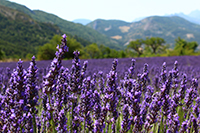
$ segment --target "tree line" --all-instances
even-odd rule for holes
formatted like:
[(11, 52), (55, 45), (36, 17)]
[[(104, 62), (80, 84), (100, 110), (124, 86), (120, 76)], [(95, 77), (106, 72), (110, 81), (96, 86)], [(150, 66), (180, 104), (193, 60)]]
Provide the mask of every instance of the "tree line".
[[(66, 59), (72, 59), (73, 57), (73, 53), (75, 50), (79, 50), (81, 54), (80, 53), (80, 58), (84, 59), (88, 59), (109, 58), (116, 58), (137, 57), (144, 57), (165, 56), (171, 56), (192, 55), (200, 55), (200, 51), (197, 51), (198, 43), (196, 42), (189, 42), (179, 37), (175, 40), (174, 48), (170, 48), (170, 44), (166, 44), (166, 42), (163, 38), (157, 37), (150, 37), (152, 38), (147, 37), (146, 39), (138, 39), (131, 41), (130, 42), (127, 46), (125, 50), (117, 50), (109, 48), (102, 44), (103, 45), (98, 45), (95, 43), (85, 46), (81, 45), (81, 43), (77, 42), (75, 38), (67, 37), (69, 50), (65, 56)], [(50, 42), (45, 44), (42, 46), (40, 46), (37, 56), (39, 60), (46, 60), (53, 59), (55, 55), (54, 54), (56, 50), (55, 48), (57, 44), (59, 44), (61, 38), (59, 35), (55, 35), (51, 40)]]
[(127, 47), (129, 51), (128, 53), (131, 53), (132, 51), (132, 56), (143, 57), (160, 56), (174, 56), (191, 55), (200, 55), (200, 53), (198, 50), (197, 52), (198, 43), (194, 41), (190, 42), (187, 41), (179, 37), (176, 40), (175, 38), (175, 43), (173, 48), (170, 48), (170, 44), (166, 44), (166, 42), (163, 38), (157, 37), (150, 37), (152, 38), (147, 37), (146, 39), (138, 39), (130, 42), (128, 46)]
[[(74, 38), (67, 36), (67, 46), (69, 47), (68, 52), (64, 55), (65, 59), (70, 59), (74, 58), (74, 56), (73, 52), (76, 50), (80, 51), (80, 58), (83, 59), (90, 59), (107, 58), (125, 58), (126, 56), (125, 51), (121, 50), (117, 51), (119, 50), (112, 49), (102, 44), (103, 45), (97, 45), (96, 43), (92, 43), (88, 45), (84, 46)], [(37, 58), (40, 60), (49, 60), (54, 58), (55, 56), (56, 47), (60, 42), (61, 38), (59, 35), (55, 35), (50, 41), (42, 46), (39, 47), (38, 50)]]
[[(179, 37), (175, 39), (175, 43), (173, 48), (170, 47), (170, 44), (166, 44), (166, 42), (163, 38), (157, 37), (150, 37), (152, 38), (147, 37), (146, 39), (138, 39), (130, 41), (130, 42), (124, 50), (118, 50), (112, 49), (102, 44), (100, 45), (95, 44), (97, 43), (92, 43), (88, 45), (83, 45), (74, 38), (75, 37), (68, 36), (67, 39), (67, 46), (69, 47), (69, 51), (64, 55), (66, 60), (67, 59), (72, 59), (74, 55), (73, 56), (73, 52), (76, 50), (80, 51), (80, 58), (83, 59), (88, 59), (109, 58), (119, 58), (140, 57), (145, 57), (166, 56), (172, 56), (193, 55), (200, 55), (200, 51), (197, 51), (198, 43), (196, 42), (189, 42)], [(50, 60), (54, 58), (55, 56), (56, 47), (59, 43), (60, 45), (61, 36), (59, 35), (54, 35), (52, 39), (47, 43), (46, 42), (43, 46), (39, 46), (37, 54), (36, 53), (37, 60)], [(7, 57), (5, 57), (5, 53), (4, 51), (0, 49), (0, 60)], [(30, 57), (32, 56), (31, 54)]]

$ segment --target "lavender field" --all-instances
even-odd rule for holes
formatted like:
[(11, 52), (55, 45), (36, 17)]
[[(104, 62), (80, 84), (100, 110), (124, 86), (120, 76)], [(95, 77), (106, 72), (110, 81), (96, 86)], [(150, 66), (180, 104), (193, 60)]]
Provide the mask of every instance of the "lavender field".
[(58, 45), (53, 61), (36, 61), (34, 56), (31, 62), (22, 62), (20, 59), (19, 62), (0, 63), (0, 132), (4, 133), (23, 132), (29, 133), (33, 132), (62, 133), (68, 132), (81, 133), (95, 132), (96, 133), (108, 132), (135, 133), (162, 133), (166, 132), (171, 133), (194, 133), (200, 133), (200, 116), (199, 112), (200, 106), (200, 90), (198, 86), (200, 75), (200, 56), (163, 57), (142, 58), (106, 59), (101, 59), (79, 60), (79, 51), (74, 51), (74, 60), (63, 60), (63, 54), (68, 50), (66, 37), (64, 34), (59, 47)]

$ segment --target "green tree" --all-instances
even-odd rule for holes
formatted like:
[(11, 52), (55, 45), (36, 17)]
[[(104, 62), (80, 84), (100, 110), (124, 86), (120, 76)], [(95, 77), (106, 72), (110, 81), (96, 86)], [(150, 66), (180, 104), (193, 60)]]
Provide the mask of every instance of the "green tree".
[(116, 49), (111, 49), (110, 57), (113, 58), (119, 58), (120, 56), (119, 55), (119, 51), (115, 50)]
[(152, 49), (152, 53), (155, 54), (156, 54), (159, 47), (162, 47), (165, 42), (166, 41), (162, 38), (158, 37), (153, 37), (149, 38), (147, 37), (145, 41), (144, 39), (144, 44), (145, 42), (146, 46), (151, 48)]
[(50, 43), (48, 43), (44, 44), (44, 45), (39, 47), (39, 52), (38, 50), (37, 58), (40, 60), (51, 60), (55, 57), (55, 53), (56, 49), (55, 45), (54, 45)]
[[(55, 53), (57, 49), (56, 50), (57, 45), (59, 45), (61, 41), (61, 37), (62, 38), (60, 35), (56, 35), (48, 42), (50, 43), (43, 44), (45, 45), (39, 47), (37, 57), (40, 60), (49, 60), (54, 58), (55, 57)], [(76, 50), (82, 51), (83, 46), (73, 38), (67, 37), (67, 47), (69, 47), (68, 52), (63, 56), (65, 57), (63, 58), (70, 59), (74, 57), (73, 52)]]
[(64, 54), (64, 56), (65, 58), (70, 59), (74, 58), (74, 56), (73, 52), (77, 50), (80, 51), (80, 56), (84, 55), (83, 54), (83, 48), (84, 48), (80, 43), (76, 41), (76, 39), (68, 37), (67, 38), (67, 46), (69, 49), (67, 50), (69, 51)]
[(194, 54), (197, 47), (198, 47), (198, 43), (193, 41), (194, 42), (187, 42), (186, 40), (182, 39), (179, 37), (175, 40), (175, 44), (174, 53), (176, 53), (178, 55), (193, 55)]
[(100, 58), (111, 58), (110, 53), (111, 53), (111, 49), (110, 48), (105, 46), (106, 45), (100, 45), (99, 48), (101, 52)]
[(127, 56), (125, 51), (121, 50), (119, 52), (119, 58), (125, 58)]
[(143, 48), (142, 47), (143, 43), (143, 39), (138, 39), (134, 41), (131, 41), (127, 47), (127, 48), (131, 48), (132, 49), (136, 52), (137, 52), (139, 58), (143, 53)]
[(94, 44), (91, 44), (85, 47), (86, 54), (87, 52), (89, 54), (89, 58), (95, 59), (100, 58), (101, 52), (97, 44), (96, 43), (92, 43)]
[(5, 57), (5, 53), (0, 47), (0, 60), (3, 60)]

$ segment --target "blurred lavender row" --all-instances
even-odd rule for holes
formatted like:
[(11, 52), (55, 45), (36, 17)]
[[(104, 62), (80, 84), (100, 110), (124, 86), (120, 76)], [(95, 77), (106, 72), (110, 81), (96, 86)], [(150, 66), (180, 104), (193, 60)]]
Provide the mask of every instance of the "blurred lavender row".
[(63, 61), (63, 54), (68, 51), (66, 35), (63, 35), (60, 46), (58, 45), (53, 61), (44, 61), (36, 62), (34, 55), (31, 62), (22, 62), (20, 59), (18, 63), (1, 63), (2, 68), (0, 72), (0, 83), (1, 87), (0, 92), (0, 132), (4, 133), (11, 132), (23, 132), (30, 133), (43, 132), (64, 133), (69, 132), (82, 133), (91, 132), (99, 133), (106, 132), (111, 133), (119, 132), (123, 133), (130, 132), (138, 133), (161, 132), (176, 133), (193, 132), (197, 133), (200, 132), (200, 115), (199, 111), (200, 107), (200, 90), (198, 86), (198, 80), (200, 73), (198, 64), (199, 56), (168, 57), (140, 58), (132, 59), (110, 59), (84, 60), (79, 59), (79, 51), (74, 51), (74, 60)]
[[(189, 76), (194, 76), (198, 78), (199, 78), (200, 68), (199, 59), (200, 61), (200, 56), (175, 56), (173, 57), (151, 57), (135, 58), (136, 62), (135, 69), (136, 73), (140, 73), (142, 71), (143, 67), (143, 66), (146, 62), (149, 66), (150, 75), (160, 74), (158, 73), (161, 71), (161, 67), (164, 62), (166, 62), (167, 68), (168, 71), (173, 68), (174, 62), (178, 60), (179, 65), (179, 69), (181, 74), (184, 73), (188, 75)], [(89, 62), (87, 68), (88, 68), (86, 74), (90, 75), (94, 73), (98, 73), (98, 71), (103, 71), (105, 75), (106, 74), (109, 73), (110, 69), (109, 67), (114, 59), (88, 59), (87, 61)], [(127, 71), (129, 67), (131, 62), (131, 58), (122, 58), (118, 59), (118, 76), (123, 77), (125, 72)], [(4, 74), (6, 72), (6, 68), (10, 69), (11, 71), (16, 68), (17, 62), (1, 62), (0, 65), (0, 74)], [(51, 63), (50, 59), (49, 61), (36, 61), (38, 69), (39, 72), (42, 73), (46, 74)], [(62, 65), (67, 68), (71, 68), (72, 64), (72, 60), (62, 60)], [(28, 61), (23, 61), (23, 66), (26, 70), (29, 66), (30, 62)], [(84, 64), (85, 59), (81, 60), (80, 59), (80, 64)]]

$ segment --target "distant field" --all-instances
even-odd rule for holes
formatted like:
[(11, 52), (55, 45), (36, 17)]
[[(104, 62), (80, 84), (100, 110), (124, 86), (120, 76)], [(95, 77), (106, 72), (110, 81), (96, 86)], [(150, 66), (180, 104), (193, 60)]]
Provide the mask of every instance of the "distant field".
[[(176, 56), (174, 57), (150, 57), (138, 58), (134, 58), (136, 61), (135, 69), (136, 69), (135, 73), (140, 72), (142, 72), (143, 67), (146, 62), (149, 66), (150, 74), (155, 75), (155, 73), (159, 73), (162, 67), (162, 65), (165, 61), (167, 65), (167, 70), (171, 70), (173, 67), (175, 61), (178, 61), (178, 67), (181, 72), (189, 73), (189, 76), (191, 72), (199, 77), (200, 77), (200, 74), (199, 75), (196, 73), (200, 73), (200, 62), (200, 56)], [(103, 71), (105, 75), (106, 74), (109, 73), (109, 72), (111, 68), (113, 59), (88, 59), (87, 62), (88, 60), (87, 74), (89, 75), (92, 73), (98, 73), (98, 71)], [(118, 75), (123, 76), (124, 72), (127, 71), (131, 64), (131, 59), (133, 58), (121, 58), (123, 59), (118, 59), (118, 64), (117, 69)], [(36, 64), (39, 69), (47, 68), (51, 64), (51, 60), (47, 60), (49, 61), (36, 61)], [(17, 62), (7, 62), (5, 63), (0, 63), (0, 68), (2, 69), (8, 67), (12, 69), (16, 68), (17, 64)], [(72, 60), (65, 60), (63, 61), (62, 62), (63, 66), (68, 68), (70, 69), (72, 65)], [(30, 65), (30, 61), (26, 61), (22, 63), (24, 68), (26, 69)], [(82, 66), (85, 60), (80, 60)]]

